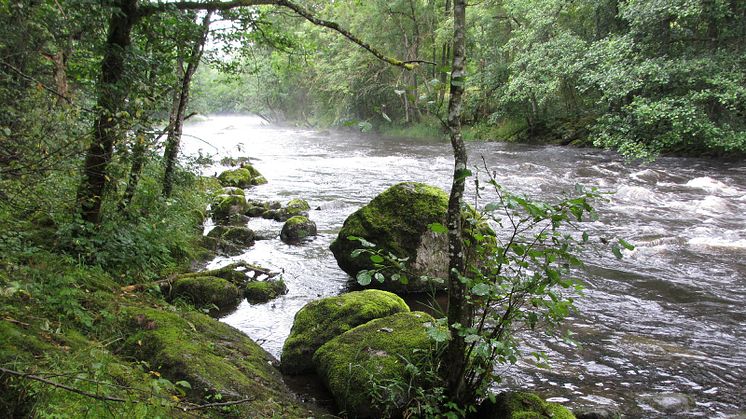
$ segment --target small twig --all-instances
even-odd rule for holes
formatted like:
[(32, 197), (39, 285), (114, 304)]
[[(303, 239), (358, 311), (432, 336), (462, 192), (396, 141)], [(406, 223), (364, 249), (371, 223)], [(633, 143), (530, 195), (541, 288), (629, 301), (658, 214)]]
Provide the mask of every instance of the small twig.
[(27, 328), (32, 326), (30, 324), (16, 320), (11, 318), (6, 317), (2, 319), (11, 323), (19, 325)]
[(252, 398), (246, 398), (240, 400), (224, 402), (212, 403), (202, 405), (187, 407), (182, 408), (183, 411), (192, 411), (204, 409), (208, 408), (219, 407), (229, 406), (246, 403), (255, 400)]
[(0, 372), (19, 377), (37, 381), (81, 395), (102, 401), (123, 402), (128, 402), (125, 399), (100, 395), (91, 393), (69, 386), (52, 381), (38, 376), (4, 368), (0, 367)]

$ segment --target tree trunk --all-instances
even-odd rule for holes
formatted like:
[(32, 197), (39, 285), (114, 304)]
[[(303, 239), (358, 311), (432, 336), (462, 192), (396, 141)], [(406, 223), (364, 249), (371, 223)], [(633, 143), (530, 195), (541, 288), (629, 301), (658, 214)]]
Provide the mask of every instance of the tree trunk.
[(459, 278), (465, 271), (462, 236), (461, 209), (467, 172), (467, 155), (461, 131), (462, 98), (464, 90), (465, 74), (465, 0), (454, 0), (454, 22), (453, 51), (447, 124), (454, 155), (454, 166), (453, 181), (449, 200), (447, 218), (449, 254), (448, 303), (448, 323), (451, 330), (451, 337), (445, 350), (441, 373), (446, 382), (448, 394), (451, 400), (461, 403), (467, 400), (470, 395), (465, 394), (464, 376), (468, 362), (465, 351), (466, 345), (464, 338), (453, 325), (457, 324), (470, 327), (472, 314), (465, 300), (466, 289)]
[(209, 11), (202, 21), (202, 30), (201, 37), (194, 42), (186, 69), (184, 71), (180, 89), (171, 128), (168, 135), (164, 154), (164, 160), (165, 166), (162, 193), (165, 198), (170, 197), (173, 189), (173, 178), (182, 134), (184, 119), (189, 98), (190, 85), (192, 78), (198, 67), (209, 32), (211, 13)]
[(80, 207), (80, 214), (83, 220), (96, 224), (100, 224), (102, 197), (107, 181), (107, 169), (111, 160), (113, 148), (118, 132), (116, 114), (123, 108), (128, 91), (124, 82), (125, 62), (125, 53), (130, 44), (131, 29), (138, 19), (137, 0), (119, 0), (110, 20), (108, 34), (101, 66), (101, 74), (97, 106), (98, 113), (94, 123), (93, 139), (87, 151), (82, 178), (77, 197)]
[(69, 102), (69, 88), (67, 74), (67, 53), (63, 51), (59, 51), (55, 53), (43, 53), (44, 57), (51, 61), (53, 65), (53, 76), (55, 83), (56, 91), (58, 95), (56, 104), (59, 106), (63, 105)]

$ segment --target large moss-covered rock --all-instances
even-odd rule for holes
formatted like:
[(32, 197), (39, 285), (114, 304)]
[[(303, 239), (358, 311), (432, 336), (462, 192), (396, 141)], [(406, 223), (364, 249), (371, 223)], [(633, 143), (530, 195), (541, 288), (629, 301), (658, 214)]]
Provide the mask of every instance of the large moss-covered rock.
[(229, 170), (225, 171), (218, 176), (218, 179), (221, 185), (229, 187), (247, 188), (254, 186), (267, 183), (267, 181), (251, 164), (243, 164), (240, 168), (233, 170)]
[(281, 417), (302, 418), (317, 416), (319, 412), (311, 412), (297, 400), (283, 383), (281, 375), (272, 365), (273, 358), (243, 333), (225, 324), (195, 312), (170, 312), (147, 308), (131, 307), (122, 311), (121, 316), (126, 321), (124, 333), (126, 337), (122, 349), (125, 354), (138, 360), (146, 361), (150, 367), (172, 382), (187, 381), (191, 388), (187, 389), (187, 398), (194, 403), (202, 403), (215, 400), (214, 396), (220, 394), (223, 401), (248, 400), (244, 403), (231, 406), (227, 414), (232, 417)]
[(370, 395), (373, 383), (383, 384), (392, 379), (407, 382), (409, 378), (405, 369), (406, 364), (404, 360), (415, 362), (415, 358), (420, 357), (432, 349), (432, 342), (426, 334), (426, 324), (434, 321), (430, 315), (421, 312), (401, 313), (371, 321), (355, 328), (331, 340), (319, 348), (314, 355), (313, 360), (319, 374), (336, 400), (338, 407), (350, 417), (364, 418), (400, 415), (402, 406), (390, 404), (385, 412), (375, 406)]
[(221, 194), (216, 197), (211, 204), (212, 217), (215, 222), (220, 223), (225, 223), (232, 215), (239, 214), (243, 214), (249, 207), (244, 196), (236, 194)]
[(269, 279), (264, 281), (254, 281), (247, 284), (244, 290), (244, 295), (249, 303), (254, 304), (264, 303), (276, 298), (287, 293), (288, 291), (286, 284), (282, 279), (276, 280)]
[(282, 353), (281, 368), (286, 374), (298, 374), (313, 371), (312, 358), (316, 350), (331, 339), (355, 327), (366, 323), (372, 320), (401, 312), (410, 312), (409, 308), (403, 300), (395, 294), (384, 291), (374, 290), (364, 290), (313, 301), (305, 305), (295, 316), (293, 325), (289, 336), (285, 342)]
[(219, 312), (223, 312), (236, 308), (240, 300), (240, 291), (237, 286), (226, 280), (221, 278), (208, 276), (198, 276), (194, 277), (181, 278), (175, 281), (171, 288), (170, 294), (172, 298), (181, 298), (190, 302), (198, 307), (207, 307), (216, 306)]
[(288, 243), (297, 243), (309, 237), (315, 236), (317, 233), (317, 228), (316, 224), (305, 216), (295, 216), (288, 219), (283, 226), (280, 235), (281, 241)]
[(495, 403), (486, 400), (478, 409), (475, 417), (486, 419), (576, 419), (571, 411), (559, 404), (546, 401), (534, 393), (526, 392), (507, 392), (497, 396)]
[(231, 256), (240, 254), (247, 248), (253, 245), (255, 240), (255, 233), (250, 229), (246, 227), (236, 226), (224, 226), (218, 225), (209, 232), (207, 237), (215, 239), (213, 243), (205, 241), (204, 245), (209, 246), (208, 248), (219, 253)]
[(372, 285), (395, 292), (419, 292), (428, 290), (433, 283), (424, 283), (417, 278), (422, 275), (446, 279), (448, 270), (447, 239), (446, 234), (435, 234), (428, 228), (428, 224), (437, 223), (445, 224), (448, 202), (448, 195), (440, 189), (421, 183), (407, 182), (392, 186), (347, 218), (337, 238), (330, 247), (341, 269), (354, 277), (361, 270), (373, 268), (370, 259), (364, 255), (353, 258), (351, 254), (353, 250), (362, 247), (358, 241), (348, 240), (349, 236), (361, 237), (398, 256), (409, 258), (408, 269), (414, 276), (407, 285), (391, 281), (387, 281), (381, 284), (374, 280)]

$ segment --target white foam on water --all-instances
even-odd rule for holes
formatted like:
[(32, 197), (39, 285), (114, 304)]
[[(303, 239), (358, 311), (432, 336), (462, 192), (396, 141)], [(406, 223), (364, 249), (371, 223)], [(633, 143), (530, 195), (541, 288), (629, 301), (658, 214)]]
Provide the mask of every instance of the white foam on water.
[(713, 178), (705, 176), (706, 177), (699, 177), (689, 180), (686, 184), (688, 187), (701, 189), (705, 190), (709, 192), (718, 192), (727, 194), (731, 195), (738, 194), (738, 190), (734, 188), (729, 186), (722, 182)]
[(730, 210), (730, 204), (728, 200), (717, 196), (709, 195), (696, 203), (694, 207), (696, 213), (704, 215), (716, 215), (728, 213)]
[(700, 246), (720, 248), (741, 249), (746, 249), (746, 239), (731, 240), (724, 238), (720, 237), (704, 236), (697, 236), (699, 237), (694, 237), (688, 240), (688, 244), (694, 246)]

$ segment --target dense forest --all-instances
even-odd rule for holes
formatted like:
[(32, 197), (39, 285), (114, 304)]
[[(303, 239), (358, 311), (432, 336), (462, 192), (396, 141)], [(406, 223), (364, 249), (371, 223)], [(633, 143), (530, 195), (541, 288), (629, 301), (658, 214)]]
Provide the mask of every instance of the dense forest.
[[(745, 13), (743, 4), (736, 1), (552, 1), (513, 0), (479, 2), (467, 8), (468, 31), (467, 36), (468, 63), (463, 121), (470, 127), (467, 138), (567, 142), (576, 141), (616, 149), (628, 157), (652, 158), (661, 153), (728, 155), (743, 153), (746, 148), (744, 136), (744, 61)], [(201, 93), (198, 106), (210, 111), (256, 111), (275, 118), (285, 118), (315, 125), (371, 124), (391, 133), (401, 132), (400, 127), (416, 126), (407, 133), (436, 136), (445, 111), (452, 25), (451, 1), (405, 1), (335, 2), (317, 6), (320, 13), (344, 24), (368, 41), (405, 60), (421, 60), (414, 71), (392, 67), (360, 49), (351, 49), (345, 39), (284, 12), (268, 13), (255, 23), (263, 44), (237, 44), (231, 67), (235, 75), (221, 75), (214, 64), (199, 75), (195, 86)]]
[[(513, 413), (573, 418), (571, 411), (529, 393), (495, 396), (490, 387), (502, 378), (495, 365), (512, 365), (525, 356), (544, 366), (547, 353), (522, 354), (517, 329), (537, 329), (549, 336), (561, 335), (563, 319), (575, 312), (573, 293), (583, 288), (567, 275), (582, 265), (577, 253), (592, 241), (579, 223), (598, 219), (593, 204), (604, 197), (594, 189), (580, 187), (553, 203), (536, 202), (505, 190), (488, 170), (481, 186), (498, 198), (483, 209), (465, 205), (466, 183), (481, 175), (469, 169), (464, 139), (587, 145), (614, 150), (627, 159), (651, 161), (663, 154), (738, 159), (746, 150), (746, 4), (738, 0), (489, 0), (468, 4), (463, 0), (334, 1), (244, 0), (221, 1), (75, 0), (1, 0), (0, 5), (0, 416), (17, 417), (310, 417), (342, 413), (352, 417), (507, 417)], [(332, 247), (339, 262), (350, 255), (367, 260), (344, 270), (360, 284), (429, 281), (447, 290), (447, 309), (438, 319), (410, 310), (404, 301), (389, 292), (375, 297), (390, 305), (385, 313), (368, 318), (367, 299), (350, 295), (354, 321), (326, 328), (340, 335), (311, 352), (316, 368), (335, 398), (337, 409), (297, 397), (283, 381), (276, 360), (243, 333), (217, 320), (225, 307), (249, 297), (251, 284), (272, 282), (277, 272), (242, 262), (218, 269), (190, 273), (240, 239), (251, 245), (256, 237), (245, 221), (256, 215), (283, 223), (283, 242), (296, 222), (311, 230), (307, 202), (293, 199), (285, 205), (251, 201), (251, 188), (267, 182), (244, 157), (219, 163), (233, 168), (216, 177), (200, 176), (200, 170), (215, 164), (208, 156), (181, 158), (183, 129), (196, 114), (253, 113), (272, 123), (384, 133), (397, 137), (448, 138), (454, 154), (449, 192), (418, 183), (396, 184), (351, 216), (370, 217), (404, 241), (402, 246), (371, 242), (361, 229), (341, 234)], [(334, 374), (350, 373), (339, 358), (348, 328), (363, 334), (367, 329), (395, 334), (394, 346), (407, 342), (423, 360), (393, 360), (395, 374), (353, 386)], [(395, 253), (412, 246), (400, 232), (441, 240), (439, 276), (412, 270), (409, 256)], [(611, 233), (598, 240), (618, 258), (635, 246)], [(412, 206), (400, 222), (375, 213), (404, 203)], [(208, 218), (220, 226), (212, 236), (202, 235)], [(364, 393), (344, 400), (350, 388)]]

